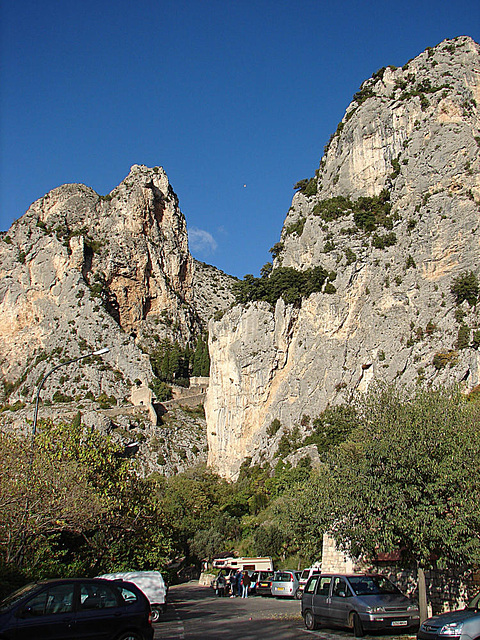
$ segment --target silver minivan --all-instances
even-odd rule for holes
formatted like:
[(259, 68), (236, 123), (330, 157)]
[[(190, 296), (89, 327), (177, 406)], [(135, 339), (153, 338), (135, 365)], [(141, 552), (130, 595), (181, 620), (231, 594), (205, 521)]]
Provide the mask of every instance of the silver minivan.
[(271, 585), (271, 592), (274, 597), (295, 597), (296, 594), (299, 587), (299, 580), (300, 572), (287, 570), (283, 571), (279, 571), (275, 572)]
[(419, 626), (419, 610), (417, 605), (411, 601), (390, 581), (382, 575), (368, 574), (318, 574), (311, 576), (305, 587), (302, 597), (302, 613), (307, 629), (314, 630), (320, 625), (348, 627), (352, 629), (356, 637), (364, 636), (365, 631), (376, 631), (397, 630), (402, 632), (415, 633)]
[(480, 592), (468, 605), (465, 609), (453, 611), (432, 617), (423, 622), (417, 635), (417, 640), (470, 640), (474, 638), (480, 638)]

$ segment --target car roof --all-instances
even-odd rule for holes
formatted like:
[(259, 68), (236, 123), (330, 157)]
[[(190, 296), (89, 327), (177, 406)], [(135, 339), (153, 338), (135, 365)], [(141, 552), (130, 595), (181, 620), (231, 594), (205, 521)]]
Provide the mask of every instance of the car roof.
[[(382, 574), (368, 573), (352, 573), (330, 572), (323, 572), (319, 570), (317, 573), (327, 577), (330, 576), (351, 578), (352, 577), (376, 577)], [(381, 577), (387, 577), (382, 575)]]
[(96, 578), (86, 577), (70, 577), (66, 578), (58, 578), (44, 579), (33, 582), (32, 584), (47, 584), (65, 582), (71, 582), (75, 583), (78, 582), (84, 582), (103, 583), (112, 582), (103, 578), (99, 578), (95, 577)]

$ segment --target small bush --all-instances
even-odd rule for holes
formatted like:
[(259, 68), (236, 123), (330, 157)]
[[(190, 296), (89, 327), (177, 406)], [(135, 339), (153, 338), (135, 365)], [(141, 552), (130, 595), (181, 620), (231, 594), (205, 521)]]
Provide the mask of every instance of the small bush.
[(373, 234), (372, 243), (374, 247), (380, 249), (384, 249), (387, 247), (392, 246), (396, 244), (397, 240), (396, 234), (394, 232), (390, 232), (381, 236), (377, 234)]
[(480, 290), (478, 278), (473, 271), (465, 272), (461, 274), (456, 278), (454, 280), (451, 287), (451, 291), (455, 298), (456, 303), (459, 305), (466, 301), (468, 302), (470, 306), (475, 306), (478, 300)]
[(281, 426), (280, 422), (276, 417), (267, 428), (266, 432), (268, 436), (273, 437), (277, 433)]
[(347, 263), (348, 266), (357, 260), (357, 257), (355, 253), (349, 248), (351, 247), (347, 247), (344, 252), (346, 257)]
[(306, 220), (303, 216), (294, 223), (288, 226), (285, 230), (285, 234), (288, 235), (294, 234), (294, 233), (300, 236), (302, 235)]
[(393, 170), (389, 177), (394, 180), (400, 173), (400, 169), (401, 169), (400, 165), (399, 160), (398, 158), (393, 158), (391, 161), (392, 166)]
[(405, 268), (407, 270), (410, 268), (416, 268), (416, 264), (414, 259), (409, 253), (409, 256), (407, 258)]
[(478, 330), (477, 330), (473, 332), (472, 343), (472, 347), (476, 349), (479, 349), (480, 347), (480, 331)]
[(149, 385), (150, 389), (152, 390), (155, 395), (156, 399), (160, 402), (170, 400), (172, 397), (172, 389), (169, 385), (155, 377)]
[(109, 396), (105, 393), (101, 393), (96, 399), (102, 409), (108, 409), (117, 404), (117, 400), (116, 399), (113, 395)]
[(317, 179), (315, 177), (308, 179), (308, 178), (300, 180), (294, 185), (294, 189), (301, 192), (308, 197), (315, 195), (317, 192)]
[(457, 336), (456, 348), (459, 350), (464, 349), (468, 347), (470, 342), (470, 333), (471, 333), (470, 329), (467, 325), (463, 324), (459, 328)]
[(54, 402), (65, 403), (71, 402), (74, 400), (71, 396), (64, 394), (58, 390), (54, 393), (52, 398)]
[(429, 336), (433, 335), (437, 327), (436, 326), (431, 319), (427, 324), (425, 329), (425, 333)]
[(272, 255), (273, 258), (277, 258), (282, 251), (283, 251), (284, 245), (282, 242), (277, 242), (269, 251)]
[(442, 352), (435, 354), (432, 364), (438, 370), (444, 369), (447, 365), (454, 366), (458, 361), (458, 352), (454, 350), (451, 350), (447, 352)]

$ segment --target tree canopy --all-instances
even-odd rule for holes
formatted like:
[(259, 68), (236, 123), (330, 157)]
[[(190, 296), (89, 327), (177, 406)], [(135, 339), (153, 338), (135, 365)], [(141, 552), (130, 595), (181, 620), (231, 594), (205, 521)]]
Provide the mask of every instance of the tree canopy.
[(363, 419), (349, 439), (330, 453), (325, 467), (320, 470), (304, 495), (303, 508), (307, 510), (309, 504), (316, 505), (320, 512), (310, 514), (321, 530), (330, 529), (340, 544), (356, 555), (365, 555), (372, 559), (380, 551), (402, 550), (405, 561), (413, 560), (420, 566), (456, 566), (467, 563), (480, 563), (480, 447), (479, 406), (468, 401), (456, 390), (416, 390), (407, 397), (392, 387), (384, 387), (369, 394), (357, 407)]
[(76, 423), (55, 425), (49, 421), (41, 423), (34, 442), (29, 438), (0, 433), (0, 452), (2, 459), (0, 470), (0, 574), (16, 572), (27, 577), (45, 577), (55, 575), (95, 574), (127, 568), (155, 568), (169, 557), (172, 548), (170, 530), (163, 515), (153, 486), (138, 476), (133, 461), (124, 457), (122, 448), (96, 430), (83, 427)]

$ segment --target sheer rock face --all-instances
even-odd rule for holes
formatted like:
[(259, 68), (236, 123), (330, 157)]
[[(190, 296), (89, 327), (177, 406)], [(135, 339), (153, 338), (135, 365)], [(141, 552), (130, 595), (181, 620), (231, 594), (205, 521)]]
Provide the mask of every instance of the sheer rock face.
[[(468, 271), (480, 272), (480, 192), (479, 159), (480, 47), (468, 37), (460, 37), (429, 49), (400, 69), (386, 68), (364, 83), (330, 142), (315, 177), (316, 194), (296, 193), (281, 232), (282, 245), (273, 267), (293, 267), (299, 270), (320, 265), (335, 273), (335, 293), (314, 293), (296, 309), (279, 299), (273, 311), (265, 301), (234, 308), (219, 321), (209, 323), (211, 374), (206, 406), (210, 464), (226, 477), (235, 478), (245, 457), (256, 462), (273, 458), (281, 434), (297, 425), (303, 430), (329, 404), (345, 402), (353, 390), (365, 390), (375, 380), (395, 381), (410, 385), (422, 380), (445, 383), (462, 380), (468, 390), (480, 383), (480, 358), (470, 339), (478, 326), (478, 313), (465, 301), (459, 310), (450, 289), (455, 278)], [(360, 197), (371, 198), (387, 191), (391, 208), (389, 223), (369, 232), (358, 227), (352, 209), (331, 219), (321, 213), (321, 202), (340, 195), (354, 202)], [(470, 328), (468, 346), (458, 340), (462, 324)], [(267, 429), (275, 418), (283, 425), (274, 436), (267, 436)], [(446, 366), (433, 364), (436, 353), (446, 354)]]
[[(205, 311), (197, 312), (195, 305), (195, 262), (189, 252), (185, 219), (178, 206), (178, 200), (163, 169), (134, 165), (126, 179), (107, 196), (100, 196), (92, 189), (80, 184), (62, 185), (34, 203), (0, 240), (0, 365), (2, 378), (17, 387), (9, 402), (30, 395), (44, 372), (63, 358), (73, 358), (105, 346), (111, 349), (104, 357), (102, 366), (74, 365), (65, 368), (62, 383), (57, 376), (46, 384), (45, 398), (57, 390), (72, 397), (90, 390), (96, 397), (101, 391), (120, 399), (130, 395), (130, 386), (136, 379), (148, 384), (152, 377), (149, 359), (138, 346), (148, 347), (154, 336), (186, 343), (195, 339), (206, 325)], [(198, 288), (214, 309), (230, 302), (229, 293), (219, 298), (213, 285), (200, 281)], [(226, 286), (233, 280), (211, 267)]]

